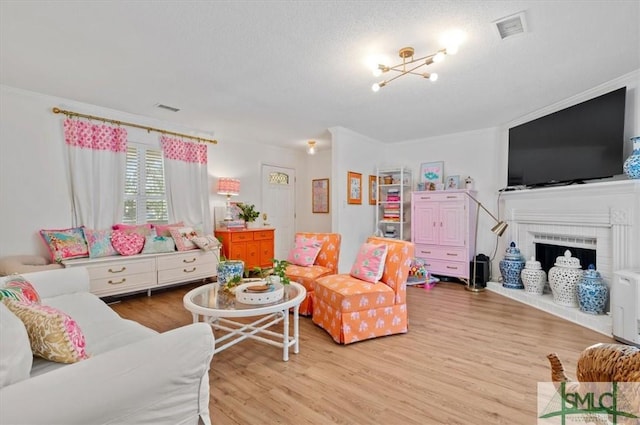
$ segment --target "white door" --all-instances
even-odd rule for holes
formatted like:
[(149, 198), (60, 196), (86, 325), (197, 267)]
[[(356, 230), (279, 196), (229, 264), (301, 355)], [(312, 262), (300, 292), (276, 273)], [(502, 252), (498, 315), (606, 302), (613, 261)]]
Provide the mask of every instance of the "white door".
[(293, 242), (295, 230), (295, 193), (294, 189), (295, 179), (295, 169), (262, 164), (262, 212), (267, 214), (266, 222), (269, 223), (269, 227), (275, 228), (275, 237), (274, 252), (275, 258), (282, 259), (286, 259)]

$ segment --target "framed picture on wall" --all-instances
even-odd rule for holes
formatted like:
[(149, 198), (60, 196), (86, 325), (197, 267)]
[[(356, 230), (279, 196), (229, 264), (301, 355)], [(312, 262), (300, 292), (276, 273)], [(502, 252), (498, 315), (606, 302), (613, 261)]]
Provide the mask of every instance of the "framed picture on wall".
[(426, 183), (443, 183), (443, 175), (444, 163), (445, 162), (441, 161), (434, 162), (422, 163), (420, 167), (420, 181)]
[(377, 177), (374, 175), (369, 175), (369, 204), (371, 205), (375, 205), (377, 200), (377, 193), (378, 189), (377, 182)]
[(325, 178), (321, 179), (312, 179), (312, 213), (329, 213), (329, 178)]
[(362, 177), (361, 173), (357, 173), (348, 171), (347, 182), (347, 204), (362, 204)]

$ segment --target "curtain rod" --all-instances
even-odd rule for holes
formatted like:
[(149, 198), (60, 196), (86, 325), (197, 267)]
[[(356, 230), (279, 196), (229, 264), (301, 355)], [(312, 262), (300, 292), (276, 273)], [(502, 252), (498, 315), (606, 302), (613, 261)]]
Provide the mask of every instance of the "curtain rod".
[(108, 123), (127, 126), (142, 129), (148, 132), (154, 131), (159, 133), (192, 139), (201, 142), (205, 142), (215, 144), (219, 143), (214, 139), (210, 139), (174, 132), (153, 127), (148, 126), (105, 118), (61, 109), (57, 107), (53, 107), (52, 112), (56, 114), (61, 113), (69, 117), (76, 117), (87, 118), (91, 120), (96, 120)]

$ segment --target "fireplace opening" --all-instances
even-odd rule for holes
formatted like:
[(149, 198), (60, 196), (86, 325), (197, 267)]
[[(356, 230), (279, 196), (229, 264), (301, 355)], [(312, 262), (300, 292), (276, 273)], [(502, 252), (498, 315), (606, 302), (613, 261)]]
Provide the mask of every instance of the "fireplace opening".
[(586, 270), (591, 263), (597, 268), (596, 259), (596, 250), (583, 248), (571, 247), (541, 243), (535, 243), (535, 252), (536, 260), (540, 262), (543, 269), (548, 274), (549, 270), (553, 267), (558, 256), (563, 256), (566, 250), (570, 250), (573, 257), (578, 258), (583, 269)]

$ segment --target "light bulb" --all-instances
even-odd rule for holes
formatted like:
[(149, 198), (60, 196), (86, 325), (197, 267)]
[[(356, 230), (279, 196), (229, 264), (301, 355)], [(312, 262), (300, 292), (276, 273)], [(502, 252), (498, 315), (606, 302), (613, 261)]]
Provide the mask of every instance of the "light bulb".
[(446, 48), (446, 53), (449, 54), (454, 55), (458, 52), (459, 48), (459, 46), (457, 45), (452, 45)]
[(438, 77), (438, 74), (436, 73), (431, 73), (429, 77), (429, 79), (432, 83), (433, 82), (437, 81)]
[(433, 61), (437, 63), (440, 62), (444, 61), (445, 57), (445, 53), (443, 52), (439, 52), (433, 57)]
[(310, 146), (308, 149), (308, 154), (310, 155), (314, 155), (316, 151), (315, 152), (315, 148), (314, 146)]
[(379, 83), (374, 83), (371, 88), (373, 92), (377, 92), (379, 91), (381, 86), (380, 85)]

